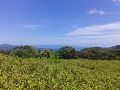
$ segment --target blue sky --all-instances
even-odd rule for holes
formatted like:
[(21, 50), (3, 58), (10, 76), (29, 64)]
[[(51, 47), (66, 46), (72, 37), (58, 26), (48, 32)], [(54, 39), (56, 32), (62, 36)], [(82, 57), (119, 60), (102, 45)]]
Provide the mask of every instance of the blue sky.
[(17, 44), (45, 44), (66, 45), (70, 45), (89, 46), (110, 46), (118, 44), (120, 44), (120, 0), (0, 0), (0, 43)]

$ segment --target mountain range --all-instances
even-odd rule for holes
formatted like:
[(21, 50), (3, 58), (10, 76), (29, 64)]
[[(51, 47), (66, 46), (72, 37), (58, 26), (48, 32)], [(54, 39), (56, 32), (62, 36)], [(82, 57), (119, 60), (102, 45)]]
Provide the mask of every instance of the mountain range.
[(5, 44), (0, 44), (0, 50), (7, 51), (8, 51), (14, 48), (15, 47), (17, 47), (15, 45)]

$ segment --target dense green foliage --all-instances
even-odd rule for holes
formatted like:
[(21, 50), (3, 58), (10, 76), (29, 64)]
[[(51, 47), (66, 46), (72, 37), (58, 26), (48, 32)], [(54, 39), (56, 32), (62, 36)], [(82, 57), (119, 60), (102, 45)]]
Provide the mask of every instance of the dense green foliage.
[[(97, 60), (96, 59), (108, 60), (112, 60), (117, 59), (117, 55), (113, 53), (114, 52), (110, 49), (103, 48), (97, 47), (93, 47), (95, 48), (86, 48), (82, 50), (79, 52), (78, 51), (78, 56), (82, 58), (93, 59)], [(116, 53), (116, 50), (115, 51)]]
[(58, 50), (57, 51), (49, 49), (45, 49), (41, 50), (33, 47), (31, 46), (26, 45), (24, 46), (20, 46), (16, 47), (10, 51), (5, 51), (1, 50), (0, 52), (4, 54), (9, 54), (13, 56), (16, 56), (20, 58), (30, 58), (32, 57), (39, 58), (37, 57), (41, 58), (45, 58), (60, 59), (58, 58), (63, 59), (87, 59), (100, 60), (98, 59), (105, 60), (120, 60), (120, 45), (115, 46), (110, 48), (104, 48), (98, 47), (86, 48), (79, 50), (78, 51), (74, 49), (74, 48), (70, 46), (66, 46), (62, 47)]
[(8, 56), (0, 54), (0, 90), (119, 90), (120, 88), (120, 61), (105, 61), (97, 60), (99, 61), (85, 60), (60, 60), (56, 62), (52, 60), (48, 59), (49, 60), (31, 58), (27, 59), (22, 59)]
[(115, 45), (117, 46), (110, 47), (113, 49), (120, 49), (120, 45)]
[(44, 50), (40, 52), (40, 58), (51, 58), (52, 54), (51, 56), (52, 52), (49, 50)]
[(11, 52), (11, 54), (16, 56), (19, 57), (23, 58), (36, 57), (38, 56), (38, 50), (34, 48), (31, 46), (26, 45), (24, 46), (19, 46), (14, 48)]
[(59, 55), (61, 59), (73, 59), (80, 58), (87, 59), (100, 60), (98, 59), (105, 60), (120, 60), (120, 51), (119, 47), (120, 47), (118, 44), (117, 46), (115, 46), (111, 48), (104, 48), (98, 47), (86, 48), (79, 51), (76, 51), (73, 47), (67, 46), (63, 47), (59, 49)]
[(0, 50), (0, 53), (4, 54), (8, 54), (12, 51), (8, 50), (8, 51)]
[(62, 59), (72, 59), (76, 58), (76, 51), (73, 47), (67, 46), (65, 46), (59, 49), (59, 57)]

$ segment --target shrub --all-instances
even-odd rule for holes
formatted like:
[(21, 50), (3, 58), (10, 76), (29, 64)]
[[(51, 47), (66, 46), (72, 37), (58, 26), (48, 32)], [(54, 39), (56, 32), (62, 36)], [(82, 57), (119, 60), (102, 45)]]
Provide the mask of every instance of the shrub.
[(43, 58), (50, 58), (52, 53), (51, 52), (50, 50), (42, 50), (44, 51), (40, 52), (40, 57)]

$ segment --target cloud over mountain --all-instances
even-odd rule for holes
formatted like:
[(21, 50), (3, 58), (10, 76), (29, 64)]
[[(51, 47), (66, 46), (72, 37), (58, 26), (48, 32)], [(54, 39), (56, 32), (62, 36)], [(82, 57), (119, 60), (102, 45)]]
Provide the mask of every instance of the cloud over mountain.
[(71, 32), (67, 33), (67, 36), (87, 36), (100, 35), (107, 35), (116, 34), (120, 34), (120, 22), (113, 22), (115, 23), (111, 23), (99, 25), (86, 26), (86, 27), (79, 28)]

